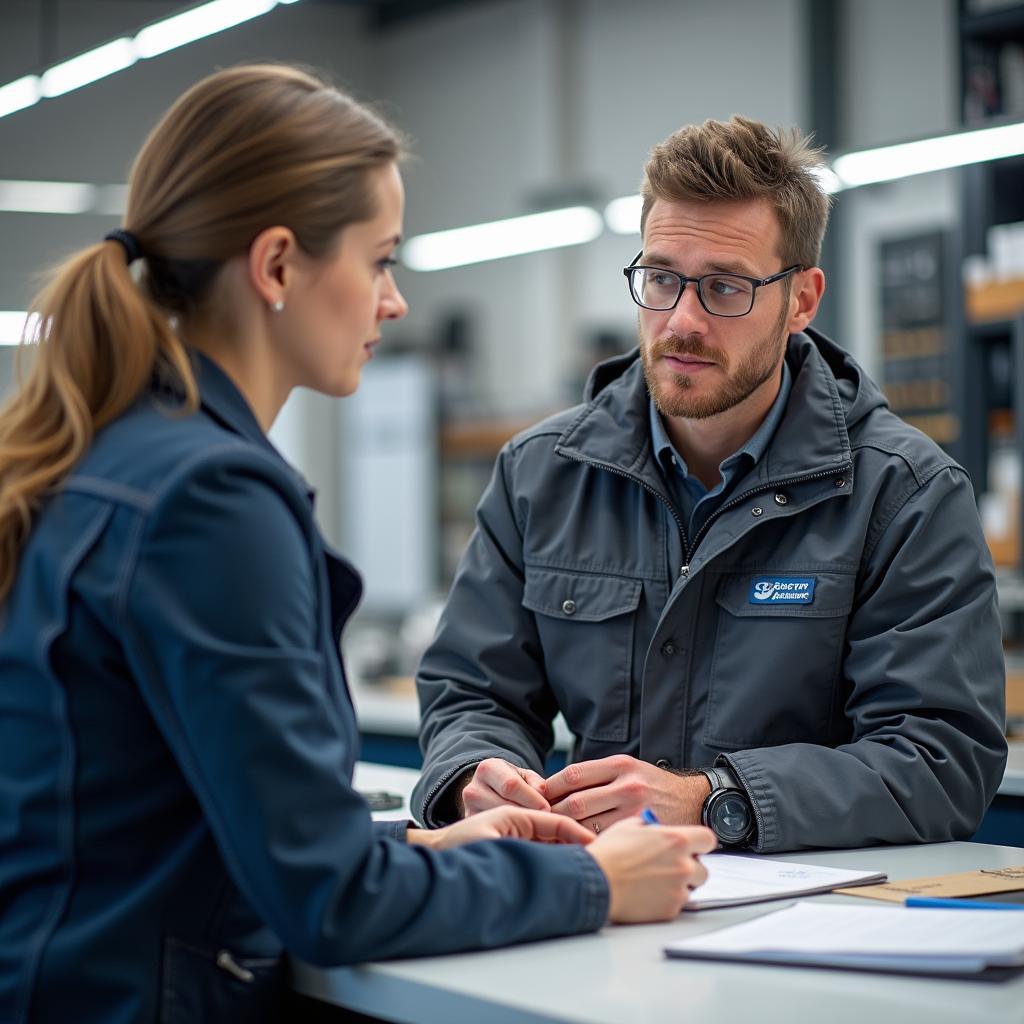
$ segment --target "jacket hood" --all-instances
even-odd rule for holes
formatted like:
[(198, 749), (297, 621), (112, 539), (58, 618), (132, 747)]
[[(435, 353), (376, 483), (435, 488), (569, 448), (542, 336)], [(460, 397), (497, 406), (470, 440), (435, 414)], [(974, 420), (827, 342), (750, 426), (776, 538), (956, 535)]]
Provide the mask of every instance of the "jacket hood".
[[(812, 352), (816, 353), (824, 362), (834, 378), (848, 429), (861, 420), (874, 409), (888, 406), (887, 400), (856, 360), (836, 343), (812, 327), (808, 327), (805, 332), (790, 336), (787, 357), (795, 378), (804, 367)], [(635, 348), (629, 352), (601, 362), (590, 372), (585, 386), (584, 401), (589, 403), (607, 387), (626, 373), (634, 363), (639, 362), (639, 349)]]

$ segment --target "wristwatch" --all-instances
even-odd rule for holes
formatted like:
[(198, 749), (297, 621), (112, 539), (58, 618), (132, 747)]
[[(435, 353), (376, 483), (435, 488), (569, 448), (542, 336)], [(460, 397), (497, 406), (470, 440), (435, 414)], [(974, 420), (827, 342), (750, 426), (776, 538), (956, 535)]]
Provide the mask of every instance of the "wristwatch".
[(711, 791), (704, 801), (701, 812), (701, 823), (715, 832), (722, 848), (737, 848), (747, 845), (755, 833), (756, 823), (752, 806), (746, 793), (728, 766), (723, 765), (701, 770), (711, 784)]

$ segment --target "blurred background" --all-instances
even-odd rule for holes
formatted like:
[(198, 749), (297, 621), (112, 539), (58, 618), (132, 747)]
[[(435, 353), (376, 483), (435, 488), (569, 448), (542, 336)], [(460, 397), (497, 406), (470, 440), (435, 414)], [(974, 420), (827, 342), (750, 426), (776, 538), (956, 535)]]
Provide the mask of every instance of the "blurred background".
[[(405, 321), (385, 327), (384, 342), (354, 398), (338, 403), (308, 393), (295, 393), (275, 425), (272, 438), (318, 490), (318, 515), (327, 537), (365, 571), (366, 599), (345, 640), (368, 742), (387, 743), (416, 729), (409, 677), (430, 634), (499, 446), (518, 429), (578, 399), (593, 362), (635, 344), (635, 312), (620, 271), (640, 249), (635, 195), (649, 148), (684, 123), (739, 114), (812, 133), (834, 158), (913, 140), (1024, 121), (1024, 3), (975, 0), (520, 0), (221, 0), (208, 4), (139, 0), (3, 0), (0, 9), (0, 359), (0, 395), (15, 385), (15, 342), (40, 273), (74, 249), (95, 242), (118, 223), (130, 163), (150, 127), (183, 89), (216, 68), (257, 59), (295, 61), (319, 69), (359, 98), (373, 102), (410, 137), (415, 158), (406, 166), (406, 237), (570, 207), (582, 208), (551, 237), (548, 249), (433, 270), (417, 269), (412, 245), (395, 275), (411, 309)], [(876, 182), (839, 189), (823, 261), (829, 287), (816, 324), (852, 352), (883, 385), (894, 408), (950, 450), (970, 470), (1000, 574), (1013, 715), (1024, 713), (1021, 547), (1020, 465), (1024, 419), (1014, 413), (1024, 387), (1024, 139), (997, 158), (909, 176), (895, 164)], [(193, 10), (193, 23), (179, 22), (178, 44), (136, 60), (141, 29)], [(102, 46), (98, 64), (58, 65)], [(205, 15), (218, 30), (188, 42)], [(395, 748), (380, 759), (416, 758)], [(103, 77), (81, 85), (107, 59)]]

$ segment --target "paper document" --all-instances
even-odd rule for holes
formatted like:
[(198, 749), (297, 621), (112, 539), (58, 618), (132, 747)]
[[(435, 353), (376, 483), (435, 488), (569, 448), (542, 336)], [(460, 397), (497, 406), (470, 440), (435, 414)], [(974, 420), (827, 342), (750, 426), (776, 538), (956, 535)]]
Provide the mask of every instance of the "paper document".
[(693, 911), (828, 892), (838, 887), (846, 887), (885, 881), (886, 874), (867, 870), (824, 867), (752, 856), (716, 853), (702, 856), (701, 860), (708, 872), (708, 880), (694, 891), (684, 910)]
[(1011, 867), (987, 869), (944, 875), (902, 880), (882, 885), (872, 885), (852, 891), (847, 894), (899, 903), (903, 903), (908, 896), (920, 896), (944, 898), (972, 897), (1024, 890), (1024, 865)]
[(977, 910), (946, 910), (802, 903), (741, 924), (673, 942), (664, 951), (672, 957), (798, 965), (825, 966), (922, 974), (979, 975), (994, 968), (1000, 970), (1024, 968), (1024, 934), (1018, 914)]

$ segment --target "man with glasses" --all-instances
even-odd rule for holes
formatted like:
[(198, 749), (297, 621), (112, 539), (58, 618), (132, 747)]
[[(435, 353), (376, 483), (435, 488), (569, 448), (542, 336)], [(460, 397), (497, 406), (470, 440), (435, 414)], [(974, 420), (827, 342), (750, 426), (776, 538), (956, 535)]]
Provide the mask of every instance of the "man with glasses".
[[(893, 415), (875, 384), (843, 349), (810, 327), (826, 284), (818, 260), (829, 208), (816, 173), (821, 158), (799, 137), (740, 117), (683, 128), (653, 150), (643, 178), (642, 250), (624, 272), (638, 312), (639, 349), (595, 368), (583, 404), (525, 431), (502, 449), (438, 631), (418, 673), (425, 766), (413, 806), (430, 826), (504, 802), (565, 813), (597, 831), (648, 806), (663, 822), (708, 824), (724, 846), (762, 851), (959, 839), (973, 834), (999, 784), (1005, 763), (1003, 662), (993, 572), (966, 473), (932, 442)], [(576, 738), (568, 767), (547, 779), (542, 773), (559, 710)]]

